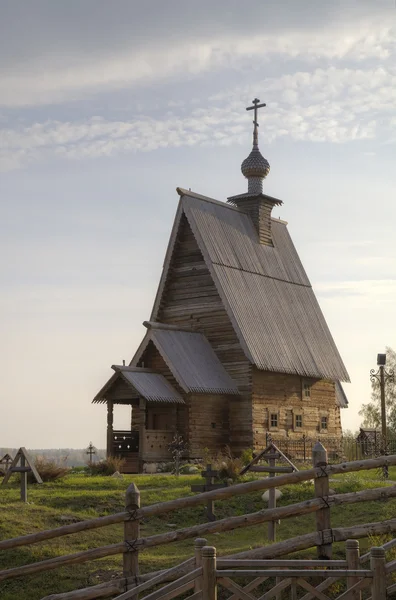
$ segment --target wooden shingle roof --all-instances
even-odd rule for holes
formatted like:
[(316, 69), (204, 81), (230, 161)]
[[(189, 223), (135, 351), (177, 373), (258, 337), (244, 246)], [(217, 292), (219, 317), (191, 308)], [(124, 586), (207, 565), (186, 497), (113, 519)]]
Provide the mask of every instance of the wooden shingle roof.
[(272, 231), (273, 247), (260, 244), (257, 233), (248, 215), (233, 206), (178, 188), (181, 198), (164, 265), (162, 276), (150, 321), (156, 321), (181, 217), (184, 212), (243, 349), (248, 359), (260, 369), (349, 382), (349, 377), (327, 325), (304, 269), (288, 232), (285, 222), (272, 219)]
[(103, 403), (107, 400), (106, 395), (121, 377), (131, 388), (131, 392), (146, 399), (147, 401), (173, 403), (179, 403), (184, 404), (184, 400), (171, 384), (166, 380), (164, 376), (148, 369), (140, 368), (136, 368), (114, 365), (112, 368), (116, 371), (91, 402), (95, 403)]
[(238, 387), (220, 362), (206, 337), (200, 333), (185, 331), (167, 327), (159, 323), (155, 323), (152, 329), (150, 323), (145, 323), (150, 329), (132, 361), (131, 365), (137, 365), (148, 344), (151, 340), (158, 350), (180, 386), (185, 392), (224, 394), (239, 394)]

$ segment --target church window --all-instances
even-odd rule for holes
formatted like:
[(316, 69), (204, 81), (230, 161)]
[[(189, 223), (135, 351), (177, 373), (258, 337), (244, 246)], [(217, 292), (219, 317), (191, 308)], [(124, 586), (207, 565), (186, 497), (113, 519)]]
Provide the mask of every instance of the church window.
[(302, 428), (303, 424), (303, 421), (302, 416), (303, 415), (299, 414), (295, 416), (295, 427), (298, 428)]
[(213, 422), (211, 424), (212, 429), (215, 429), (216, 428), (216, 424), (217, 423)]
[(326, 416), (322, 416), (321, 419), (321, 429), (323, 430), (327, 430), (328, 428), (328, 417)]
[(278, 427), (278, 414), (276, 413), (271, 413), (270, 418), (270, 426), (273, 427)]
[(311, 396), (311, 387), (310, 383), (306, 382), (303, 382), (303, 398), (310, 398)]

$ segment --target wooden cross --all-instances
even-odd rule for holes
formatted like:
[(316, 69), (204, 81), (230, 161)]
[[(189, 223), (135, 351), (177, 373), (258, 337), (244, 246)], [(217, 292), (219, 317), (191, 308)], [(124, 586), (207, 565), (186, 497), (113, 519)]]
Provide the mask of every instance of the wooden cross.
[[(201, 476), (205, 479), (205, 485), (191, 485), (191, 492), (204, 492), (223, 488), (228, 487), (228, 483), (214, 483), (214, 479), (218, 477), (218, 471), (212, 469), (212, 465), (208, 464), (206, 467), (206, 471), (201, 472)], [(209, 521), (215, 521), (216, 517), (214, 513), (214, 500), (207, 501), (207, 517)]]
[(258, 108), (267, 106), (265, 105), (267, 104), (263, 103), (259, 104), (260, 100), (256, 97), (252, 102), (253, 104), (254, 105), (246, 108), (247, 111), (252, 110), (254, 110), (254, 118), (253, 122), (254, 126), (253, 139), (253, 145), (257, 146), (258, 144), (258, 130), (259, 124), (257, 118), (257, 114)]
[(92, 458), (95, 453), (96, 455), (96, 451), (95, 448), (92, 443), (91, 441), (88, 446), (86, 454), (90, 455), (89, 456), (89, 464), (92, 465)]
[[(43, 482), (36, 468), (32, 459), (24, 447), (21, 447), (18, 451), (4, 477), (1, 485), (6, 485), (8, 481), (13, 473), (21, 473), (20, 486), (20, 493), (21, 501), (27, 503), (27, 473), (32, 472), (37, 482), (41, 484)], [(19, 462), (21, 466), (17, 466)]]

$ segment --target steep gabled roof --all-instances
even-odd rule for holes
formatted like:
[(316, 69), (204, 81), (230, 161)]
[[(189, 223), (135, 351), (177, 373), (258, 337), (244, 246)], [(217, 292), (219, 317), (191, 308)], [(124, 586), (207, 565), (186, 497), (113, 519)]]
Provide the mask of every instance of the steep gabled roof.
[(285, 222), (272, 219), (272, 231), (273, 247), (260, 244), (257, 233), (249, 216), (237, 208), (185, 190), (177, 189), (181, 197), (164, 264), (163, 272), (150, 321), (156, 320), (174, 250), (181, 217), (184, 212), (247, 358), (260, 369), (336, 380), (349, 381), (349, 377), (314, 294), (310, 283), (290, 237)]
[(167, 328), (156, 322), (156, 327), (149, 330), (133, 359), (131, 364), (137, 365), (149, 343), (153, 342), (182, 389), (187, 392), (225, 394), (239, 394), (238, 387), (226, 371), (213, 350), (208, 340), (203, 334), (199, 333)]
[(336, 400), (338, 404), (341, 408), (347, 408), (349, 403), (348, 399), (343, 388), (342, 384), (338, 381), (336, 381), (335, 384)]
[(94, 403), (102, 403), (106, 402), (106, 395), (117, 382), (121, 379), (125, 381), (131, 388), (132, 393), (143, 397), (148, 401), (174, 403), (184, 403), (183, 399), (170, 383), (161, 375), (150, 369), (125, 367), (116, 365), (112, 367), (115, 372), (102, 389), (98, 393), (92, 401)]

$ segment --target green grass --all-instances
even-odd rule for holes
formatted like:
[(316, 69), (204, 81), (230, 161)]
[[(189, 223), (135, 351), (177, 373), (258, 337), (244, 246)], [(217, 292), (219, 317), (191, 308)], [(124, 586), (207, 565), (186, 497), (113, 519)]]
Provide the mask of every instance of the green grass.
[[(123, 510), (126, 488), (133, 479), (141, 492), (141, 506), (191, 495), (190, 486), (201, 481), (198, 476), (184, 475), (179, 477), (155, 475), (126, 476), (121, 480), (105, 477), (89, 477), (76, 473), (56, 482), (29, 486), (28, 495), (29, 504), (19, 502), (19, 491), (17, 479), (8, 486), (0, 489), (0, 535), (2, 540), (64, 525), (60, 517), (65, 515), (83, 519), (106, 515)], [(122, 574), (122, 556), (112, 557), (0, 583), (0, 600), (39, 600), (45, 595), (67, 591), (101, 582)], [(0, 570), (122, 541), (122, 524), (64, 537), (0, 553)], [(396, 500), (384, 502), (369, 502), (332, 509), (332, 527), (384, 520), (392, 517), (396, 508)], [(234, 553), (267, 544), (267, 525), (257, 526), (209, 536), (207, 541), (216, 547), (220, 555)], [(141, 552), (140, 559), (142, 573), (171, 566), (193, 554), (193, 539), (167, 545)], [(148, 519), (142, 524), (141, 535), (145, 536), (170, 531), (169, 523), (176, 524), (178, 528), (205, 522), (204, 507), (196, 507)], [(244, 514), (262, 509), (264, 505), (259, 492), (215, 503), (217, 518)], [(329, 485), (337, 492), (356, 491), (370, 487), (383, 486), (376, 471), (334, 476)], [(277, 531), (277, 541), (297, 536), (315, 530), (315, 515), (308, 515), (283, 521)], [(284, 495), (278, 504), (283, 505), (294, 503), (313, 497), (313, 485), (307, 483), (282, 487)], [(390, 469), (390, 479), (396, 480), (396, 466)], [(342, 556), (343, 548), (336, 548), (336, 554)], [(367, 547), (367, 542), (361, 541), (362, 548)], [(307, 551), (301, 555), (314, 555)]]

